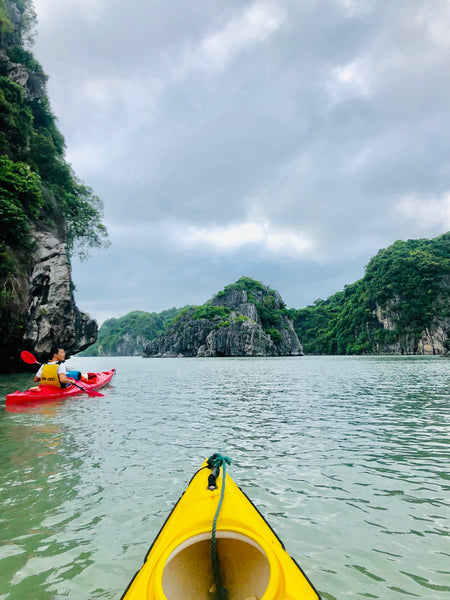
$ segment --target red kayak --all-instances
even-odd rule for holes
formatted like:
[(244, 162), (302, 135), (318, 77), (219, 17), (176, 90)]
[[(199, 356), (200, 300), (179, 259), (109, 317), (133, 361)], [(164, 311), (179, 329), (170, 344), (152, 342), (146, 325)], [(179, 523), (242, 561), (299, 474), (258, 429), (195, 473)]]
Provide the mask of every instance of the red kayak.
[(6, 406), (35, 402), (70, 398), (85, 393), (90, 394), (110, 383), (115, 373), (115, 369), (97, 373), (88, 373), (88, 378), (84, 380), (83, 379), (65, 388), (59, 388), (51, 386), (36, 386), (22, 392), (18, 391), (11, 393), (6, 396)]

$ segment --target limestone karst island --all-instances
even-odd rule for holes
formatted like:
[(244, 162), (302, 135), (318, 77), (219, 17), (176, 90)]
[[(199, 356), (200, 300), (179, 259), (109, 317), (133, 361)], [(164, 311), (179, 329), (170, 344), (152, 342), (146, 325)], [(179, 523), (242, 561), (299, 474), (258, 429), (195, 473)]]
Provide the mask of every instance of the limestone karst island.
[(372, 258), (363, 278), (325, 300), (319, 299), (311, 306), (299, 309), (288, 309), (277, 291), (249, 277), (241, 277), (237, 282), (230, 284), (201, 306), (193, 306), (156, 313), (135, 311), (121, 318), (107, 320), (100, 329), (97, 342), (85, 351), (84, 355), (142, 355), (146, 357), (203, 356), (297, 356), (305, 354), (331, 354), (448, 355), (450, 351), (450, 232), (431, 240), (398, 241)]

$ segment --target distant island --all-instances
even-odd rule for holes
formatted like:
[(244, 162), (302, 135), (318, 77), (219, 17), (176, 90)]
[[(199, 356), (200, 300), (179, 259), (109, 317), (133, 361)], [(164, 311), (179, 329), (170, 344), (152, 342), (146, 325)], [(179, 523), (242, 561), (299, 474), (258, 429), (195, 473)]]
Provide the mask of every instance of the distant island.
[(166, 333), (144, 346), (143, 357), (179, 357), (186, 356), (206, 357), (229, 356), (298, 356), (303, 354), (303, 349), (293, 326), (291, 315), (278, 292), (249, 277), (242, 277), (235, 283), (227, 286), (204, 305), (185, 309), (171, 322)]
[(152, 356), (269, 356), (312, 354), (356, 355), (365, 354), (450, 355), (450, 231), (436, 238), (399, 241), (380, 251), (369, 261), (363, 278), (324, 300), (316, 300), (312, 305), (301, 309), (287, 308), (278, 292), (246, 276), (226, 287), (203, 305), (170, 310), (157, 313), (134, 312), (121, 318), (107, 320), (100, 329), (97, 342), (85, 351), (84, 355), (117, 355), (126, 354)]
[(78, 356), (142, 356), (144, 345), (166, 331), (173, 319), (184, 309), (172, 308), (159, 313), (142, 311), (133, 311), (120, 318), (111, 318), (105, 321), (99, 329), (97, 341)]

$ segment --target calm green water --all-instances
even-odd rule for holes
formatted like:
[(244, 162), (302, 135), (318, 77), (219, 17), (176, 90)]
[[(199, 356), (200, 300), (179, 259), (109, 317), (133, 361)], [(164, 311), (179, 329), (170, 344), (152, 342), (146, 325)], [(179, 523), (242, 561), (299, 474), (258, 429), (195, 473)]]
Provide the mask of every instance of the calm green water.
[(449, 444), (450, 360), (435, 358), (304, 357), (285, 359), (189, 359), (73, 358), (67, 365), (82, 370), (118, 369), (113, 385), (104, 390), (105, 398), (84, 397), (15, 413), (4, 410), (5, 393), (31, 385), (31, 375), (0, 376), (0, 600), (119, 599), (163, 522), (202, 460), (217, 450), (233, 458), (229, 472), (265, 516), (325, 599), (377, 598), (391, 600), (407, 598), (439, 599), (450, 598), (450, 451)]

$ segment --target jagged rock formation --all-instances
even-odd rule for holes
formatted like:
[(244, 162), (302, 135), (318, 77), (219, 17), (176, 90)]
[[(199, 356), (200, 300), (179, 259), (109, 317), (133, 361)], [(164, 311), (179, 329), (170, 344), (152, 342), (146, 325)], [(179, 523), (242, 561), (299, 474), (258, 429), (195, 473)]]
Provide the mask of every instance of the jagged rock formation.
[(98, 328), (97, 323), (76, 307), (73, 295), (73, 285), (71, 279), (71, 268), (66, 244), (57, 238), (54, 232), (34, 231), (37, 247), (34, 255), (32, 271), (28, 280), (28, 307), (25, 322), (25, 332), (23, 340), (24, 347), (32, 349), (39, 360), (45, 359), (51, 345), (57, 343), (64, 347), (68, 355), (80, 351), (96, 341)]
[(240, 289), (236, 287), (242, 280), (226, 288), (214, 297), (210, 303), (201, 307), (186, 309), (175, 321), (166, 334), (161, 336), (144, 347), (143, 357), (207, 357), (230, 356), (299, 356), (303, 354), (302, 346), (294, 330), (292, 321), (284, 309), (284, 304), (278, 292), (246, 278), (241, 278), (251, 283), (249, 289)]
[(34, 73), (32, 73), (22, 64), (11, 61), (4, 49), (0, 49), (0, 65), (2, 66), (2, 70), (6, 72), (10, 80), (19, 85), (24, 89), (27, 99), (31, 101), (36, 100), (41, 100), (45, 93), (45, 80)]
[(50, 347), (56, 343), (65, 348), (68, 356), (80, 351), (96, 341), (98, 328), (97, 322), (84, 313), (80, 312), (75, 303), (71, 278), (71, 270), (66, 243), (60, 240), (55, 231), (34, 231), (35, 250), (30, 257), (30, 266), (28, 272), (18, 272), (13, 275), (9, 274), (5, 282), (10, 297), (8, 306), (2, 310), (1, 330), (3, 342), (0, 348), (1, 365), (4, 370), (17, 370), (25, 367), (19, 357), (20, 351), (25, 349), (33, 352), (39, 362), (47, 360)]
[(64, 347), (68, 356), (79, 352), (96, 341), (98, 328), (97, 322), (78, 309), (75, 303), (71, 278), (71, 269), (66, 243), (60, 239), (59, 232), (53, 231), (33, 230), (32, 235), (34, 249), (29, 258), (29, 267), (25, 272), (21, 269), (13, 273), (9, 273), (3, 281), (3, 288), (8, 292), (8, 304), (2, 307), (0, 323), (2, 342), (0, 349), (0, 360), (1, 368), (6, 371), (25, 368), (19, 356), (21, 350), (31, 350), (39, 362), (47, 360), (50, 347), (55, 343)]

